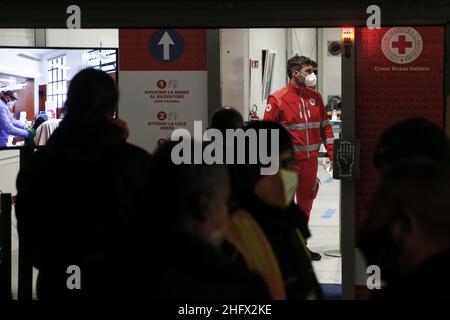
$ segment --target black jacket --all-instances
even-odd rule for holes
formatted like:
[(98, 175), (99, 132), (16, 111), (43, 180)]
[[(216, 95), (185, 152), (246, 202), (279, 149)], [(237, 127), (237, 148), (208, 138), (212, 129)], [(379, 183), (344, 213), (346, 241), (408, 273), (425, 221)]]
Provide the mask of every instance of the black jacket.
[[(16, 206), (19, 235), (31, 250), (33, 265), (39, 269), (38, 284), (38, 295), (39, 299), (52, 298), (89, 298), (130, 297), (139, 291), (132, 286), (137, 282), (131, 278), (130, 267), (137, 258), (131, 251), (140, 240), (136, 231), (143, 211), (145, 195), (143, 187), (148, 180), (151, 157), (147, 152), (122, 140), (120, 129), (108, 123), (87, 124), (81, 125), (68, 123), (63, 121), (49, 140), (47, 146), (30, 155), (21, 168), (17, 180), (18, 192)], [(68, 290), (66, 283), (68, 278), (67, 267), (75, 264), (81, 268), (81, 290)]]
[(377, 299), (435, 299), (450, 300), (450, 279), (447, 275), (450, 269), (450, 249), (427, 259), (415, 270), (405, 276), (390, 280), (390, 281), (382, 291), (373, 290), (372, 298)]
[(255, 274), (245, 271), (236, 270), (225, 257), (221, 251), (206, 240), (190, 233), (180, 232), (166, 233), (165, 237), (161, 237), (159, 243), (160, 248), (151, 251), (158, 254), (154, 257), (157, 263), (149, 267), (152, 280), (150, 286), (152, 294), (152, 298), (161, 299), (190, 300), (253, 300), (270, 299), (270, 295), (262, 278)]
[[(323, 294), (315, 276), (311, 261), (305, 249), (298, 236), (298, 230), (302, 235), (305, 241), (310, 235), (306, 222), (306, 216), (293, 202), (287, 209), (276, 208), (265, 203), (253, 194), (247, 194), (247, 196), (239, 198), (239, 202), (240, 208), (249, 212), (254, 218), (266, 236), (271, 246), (278, 261), (284, 282), (286, 293), (288, 299), (307, 299), (312, 292), (319, 299), (323, 299)], [(234, 263), (242, 266), (244, 263), (243, 257), (241, 257), (231, 250), (231, 244), (227, 243), (226, 248), (229, 255), (234, 258)]]

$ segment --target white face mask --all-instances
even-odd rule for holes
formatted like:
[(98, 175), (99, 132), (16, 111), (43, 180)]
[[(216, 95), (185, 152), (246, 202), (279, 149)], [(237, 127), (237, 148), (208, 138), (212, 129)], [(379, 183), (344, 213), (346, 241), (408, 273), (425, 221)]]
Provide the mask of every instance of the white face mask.
[(287, 207), (293, 201), (295, 194), (297, 190), (298, 182), (298, 176), (296, 171), (284, 169), (280, 169), (279, 171), (280, 175), (283, 185), (285, 200), (285, 206)]
[(310, 74), (305, 77), (305, 86), (315, 86), (316, 84), (317, 78), (315, 74), (313, 73)]
[(16, 100), (12, 101), (9, 101), (7, 104), (8, 107), (11, 111), (14, 106), (16, 102)]

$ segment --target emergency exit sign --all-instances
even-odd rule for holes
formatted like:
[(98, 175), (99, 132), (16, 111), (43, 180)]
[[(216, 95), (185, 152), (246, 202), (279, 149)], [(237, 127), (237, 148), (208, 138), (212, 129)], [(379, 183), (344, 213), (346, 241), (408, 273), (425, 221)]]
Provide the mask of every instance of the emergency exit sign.
[(259, 61), (257, 60), (251, 60), (251, 68), (256, 69), (259, 67)]

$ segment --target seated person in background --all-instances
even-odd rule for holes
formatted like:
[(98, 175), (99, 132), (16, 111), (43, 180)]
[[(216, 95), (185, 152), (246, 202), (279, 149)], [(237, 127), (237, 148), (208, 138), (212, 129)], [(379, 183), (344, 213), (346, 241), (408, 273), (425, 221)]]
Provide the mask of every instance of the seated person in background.
[(389, 299), (450, 299), (450, 279), (447, 275), (450, 268), (450, 178), (449, 165), (429, 160), (430, 159), (417, 159), (400, 161), (385, 168), (369, 206), (368, 215), (363, 225), (359, 240), (359, 246), (367, 261), (368, 265), (378, 265), (381, 271), (381, 277), (386, 285), (381, 291), (373, 289), (374, 298)]
[(145, 243), (154, 244), (146, 250), (151, 259), (147, 271), (152, 276), (148, 285), (152, 293), (152, 298), (163, 299), (209, 299), (268, 299), (269, 295), (264, 281), (254, 273), (235, 271), (220, 249), (228, 224), (228, 213), (227, 202), (229, 195), (229, 180), (226, 168), (222, 165), (186, 164), (175, 165), (171, 158), (173, 147), (178, 143), (170, 141), (160, 146), (154, 154), (151, 179), (152, 185), (150, 196), (153, 200), (147, 223), (141, 223), (149, 236)]
[(25, 140), (25, 145), (30, 146), (35, 146), (35, 141), (34, 141), (36, 134), (37, 129), (46, 121), (48, 120), (48, 116), (45, 114), (39, 114), (36, 118), (32, 127), (32, 128), (29, 129), (30, 134)]
[[(126, 133), (113, 117), (118, 101), (118, 93), (115, 82), (105, 72), (93, 69), (84, 69), (72, 78), (65, 103), (64, 118), (45, 146), (29, 156), (21, 167), (17, 180), (16, 216), (19, 235), (31, 252), (33, 265), (38, 269), (37, 294), (39, 299), (127, 298), (139, 296), (138, 286), (144, 276), (135, 272), (135, 265), (139, 265), (142, 252), (134, 252), (140, 240), (137, 231), (143, 206), (141, 193), (148, 178), (151, 155), (141, 149), (126, 142)], [(70, 290), (67, 285), (68, 277), (68, 267), (74, 265), (80, 268), (81, 289)]]
[(29, 137), (30, 133), (27, 126), (14, 118), (11, 112), (12, 108), (17, 100), (17, 96), (15, 92), (7, 90), (3, 92), (0, 96), (0, 147), (6, 147), (8, 143), (9, 136), (17, 137), (15, 141), (23, 140), (25, 138)]
[(48, 141), (53, 133), (58, 127), (62, 120), (60, 119), (49, 119), (43, 123), (37, 128), (34, 140), (35, 145), (41, 146), (46, 145)]
[[(311, 260), (304, 241), (310, 236), (306, 221), (306, 216), (293, 201), (297, 186), (298, 180), (295, 168), (295, 160), (293, 148), (289, 132), (279, 123), (263, 121), (255, 121), (246, 126), (245, 130), (255, 130), (259, 141), (261, 129), (265, 129), (269, 138), (273, 130), (279, 130), (279, 171), (274, 175), (261, 175), (260, 170), (263, 165), (247, 165), (241, 166), (241, 188), (236, 192), (238, 196), (236, 209), (231, 213), (231, 222), (225, 247), (234, 263), (242, 268), (249, 269), (260, 273), (268, 283), (273, 299), (322, 299), (323, 295), (313, 270)], [(268, 150), (271, 150), (269, 142)]]

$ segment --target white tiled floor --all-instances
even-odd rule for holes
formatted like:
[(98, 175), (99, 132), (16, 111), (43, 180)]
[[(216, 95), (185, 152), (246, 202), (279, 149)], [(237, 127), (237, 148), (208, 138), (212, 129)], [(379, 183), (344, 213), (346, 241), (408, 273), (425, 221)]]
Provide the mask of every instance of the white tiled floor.
[[(320, 283), (336, 284), (341, 283), (341, 258), (331, 257), (323, 254), (330, 250), (339, 250), (339, 220), (340, 212), (339, 210), (340, 180), (333, 180), (330, 182), (321, 184), (318, 195), (314, 203), (310, 219), (309, 225), (312, 235), (308, 242), (308, 247), (313, 251), (322, 254), (322, 260), (313, 262), (317, 277)], [(333, 214), (329, 214), (331, 210), (335, 210)], [(324, 169), (319, 165), (319, 171)], [(328, 209), (328, 212), (325, 216), (324, 214)]]

